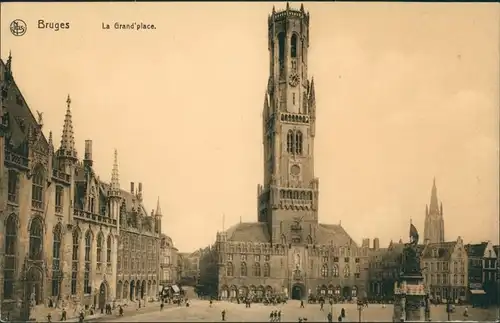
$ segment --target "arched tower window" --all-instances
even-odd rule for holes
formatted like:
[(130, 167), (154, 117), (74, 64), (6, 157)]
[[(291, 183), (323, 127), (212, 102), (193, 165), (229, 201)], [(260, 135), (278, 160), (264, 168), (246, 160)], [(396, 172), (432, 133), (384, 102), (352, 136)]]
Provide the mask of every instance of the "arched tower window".
[(16, 269), (16, 256), (18, 236), (17, 223), (17, 219), (15, 215), (10, 215), (7, 219), (5, 226), (5, 242), (4, 265), (3, 271), (4, 275), (4, 279), (3, 294), (4, 299), (13, 299), (14, 295), (14, 289), (16, 277), (15, 273)]
[(111, 264), (111, 246), (112, 242), (111, 237), (109, 234), (107, 238), (106, 249), (106, 262), (109, 264)]
[(286, 37), (284, 32), (280, 32), (278, 35), (279, 56), (279, 58), (280, 64), (285, 58), (285, 37)]
[(52, 271), (52, 296), (56, 297), (59, 296), (60, 290), (60, 280), (62, 277), (60, 276), (61, 272), (60, 273), (61, 249), (61, 242), (62, 234), (61, 225), (57, 224), (54, 228), (53, 233), (53, 253), (52, 260), (53, 258)]
[(245, 262), (242, 262), (240, 268), (240, 276), (247, 276), (247, 267)]
[(324, 264), (321, 269), (321, 276), (324, 277), (328, 277), (328, 265), (326, 264)]
[(29, 259), (34, 260), (42, 260), (43, 234), (43, 229), (41, 219), (35, 216), (32, 221), (30, 226), (30, 230), (29, 253)]
[(97, 263), (101, 263), (102, 259), (103, 243), (103, 237), (102, 233), (100, 233), (98, 234), (97, 245)]
[(297, 56), (297, 35), (295, 34), (293, 34), (291, 38), (291, 56), (292, 58), (296, 58)]
[(282, 32), (278, 34), (278, 38), (279, 54), (279, 67), (280, 75), (283, 75), (284, 71), (285, 53), (285, 37), (286, 37), (284, 32)]
[(346, 278), (350, 277), (350, 268), (348, 264), (346, 264), (344, 268), (344, 277)]
[(338, 265), (335, 264), (332, 269), (332, 273), (333, 277), (339, 277), (339, 269)]
[(287, 134), (287, 151), (288, 153), (292, 153), (294, 148), (294, 135), (292, 130), (289, 130)]
[(90, 231), (91, 230), (88, 230), (85, 235), (85, 252), (84, 259), (85, 263), (84, 272), (84, 294), (90, 294), (91, 292), (90, 276), (91, 264), (91, 257), (92, 239), (92, 235)]
[(79, 266), (79, 238), (80, 236), (78, 231), (74, 229), (72, 236), (72, 267), (71, 288), (71, 294), (76, 296), (77, 292), (78, 270)]
[(226, 271), (226, 275), (229, 276), (233, 276), (233, 265), (230, 261), (229, 263), (227, 263)]
[(261, 275), (261, 270), (260, 263), (255, 263), (254, 266), (254, 273), (253, 273), (255, 277), (260, 277)]
[(270, 267), (269, 263), (265, 263), (264, 266), (263, 271), (264, 277), (270, 277)]
[(36, 209), (43, 209), (43, 205), (44, 185), (44, 178), (43, 167), (39, 166), (35, 168), (34, 173), (32, 179), (32, 207)]
[(303, 136), (301, 131), (300, 130), (296, 132), (295, 137), (295, 153), (299, 155), (302, 154), (303, 150)]

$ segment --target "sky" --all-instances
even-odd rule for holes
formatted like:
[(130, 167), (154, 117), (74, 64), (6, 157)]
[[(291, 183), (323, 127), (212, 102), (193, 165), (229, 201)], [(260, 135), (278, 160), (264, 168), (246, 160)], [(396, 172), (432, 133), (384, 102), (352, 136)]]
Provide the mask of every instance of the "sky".
[[(163, 232), (171, 236), (179, 251), (189, 252), (213, 242), (217, 231), (237, 223), (257, 221), (257, 185), (263, 181), (262, 110), (268, 76), (267, 19), (274, 4), (277, 10), (285, 8), (285, 3), (163, 3), (3, 3), (1, 9), (1, 57), (5, 60), (11, 50), (14, 77), (31, 109), (43, 112), (45, 133), (52, 129), (57, 144), (61, 137), (67, 94), (71, 95), (75, 137), (79, 156), (83, 156), (84, 140), (93, 139), (94, 168), (103, 180), (110, 180), (115, 147), (118, 151), (121, 187), (128, 189), (131, 181), (143, 183), (146, 209), (153, 209), (159, 196), (163, 213)], [(429, 203), (432, 181), (436, 178), (439, 199), (443, 202), (446, 240), (456, 240), (459, 235), (467, 242), (498, 241), (499, 223), (499, 169), (500, 5), (493, 3), (306, 3), (305, 8), (310, 14), (309, 77), (314, 76), (317, 106), (317, 122), (315, 146), (315, 173), (320, 179), (319, 222), (341, 224), (358, 243), (363, 238), (379, 237), (382, 246), (393, 240), (407, 240), (410, 218), (423, 235), (425, 205)], [(102, 30), (102, 24), (129, 23), (135, 21), (156, 25), (154, 30)], [(29, 28), (24, 36), (14, 37), (8, 29), (13, 19), (23, 19)], [(46, 22), (69, 22), (70, 29), (37, 29), (40, 18)]]

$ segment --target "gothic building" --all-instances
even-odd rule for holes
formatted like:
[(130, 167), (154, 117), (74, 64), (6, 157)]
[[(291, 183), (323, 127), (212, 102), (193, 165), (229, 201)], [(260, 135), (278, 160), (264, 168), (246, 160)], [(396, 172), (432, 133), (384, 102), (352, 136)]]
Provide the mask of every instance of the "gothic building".
[(429, 243), (440, 243), (445, 241), (444, 234), (444, 229), (443, 208), (442, 203), (438, 202), (436, 183), (434, 178), (431, 194), (430, 204), (426, 206), (425, 222), (424, 231), (424, 242)]
[[(130, 248), (143, 259), (136, 259), (135, 271), (126, 271), (128, 281), (142, 279), (141, 287), (146, 279), (153, 287), (158, 275), (158, 255), (154, 246), (160, 236), (161, 214), (147, 216), (142, 204), (142, 189), (135, 195), (120, 189), (116, 150), (110, 183), (103, 182), (93, 169), (92, 141), (86, 140), (83, 160), (78, 159), (75, 144), (71, 108), (71, 100), (68, 95), (60, 145), (55, 150), (51, 131), (48, 138), (44, 135), (42, 113), (36, 119), (15, 82), (12, 73), (12, 56), (6, 62), (0, 61), (1, 92), (2, 96), (0, 138), (0, 280), (2, 287), (0, 297), (2, 313), (9, 313), (11, 318), (26, 319), (43, 310), (50, 302), (57, 303), (62, 302), (66, 308), (95, 304), (98, 308), (120, 296), (121, 290), (116, 278), (124, 279), (120, 261), (123, 254), (131, 253)], [(146, 270), (138, 265), (145, 259), (150, 259)], [(131, 244), (124, 244), (130, 236), (138, 237)], [(138, 243), (148, 243), (147, 252), (137, 252), (146, 248)]]
[(314, 176), (314, 142), (316, 134), (316, 106), (314, 80), (308, 78), (308, 52), (311, 44), (309, 36), (310, 16), (301, 5), (300, 10), (293, 9), (287, 4), (286, 10), (272, 12), (268, 19), (269, 76), (262, 115), (264, 156), (264, 183), (257, 188), (257, 222), (237, 224), (225, 231), (217, 233), (216, 244), (219, 264), (218, 277), (219, 296), (233, 297), (251, 294), (258, 296), (268, 293), (285, 293), (296, 299), (303, 298), (310, 294), (324, 294), (347, 297), (356, 296), (365, 290), (367, 259), (369, 246), (358, 246), (341, 225), (322, 224), (318, 222), (319, 179)]

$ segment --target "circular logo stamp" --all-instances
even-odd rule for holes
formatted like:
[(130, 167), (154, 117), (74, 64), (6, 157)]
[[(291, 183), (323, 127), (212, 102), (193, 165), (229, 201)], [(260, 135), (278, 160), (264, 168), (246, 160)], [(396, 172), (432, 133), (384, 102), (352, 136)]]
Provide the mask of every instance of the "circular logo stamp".
[(27, 25), (23, 20), (19, 19), (16, 19), (12, 21), (10, 25), (10, 29), (11, 33), (15, 36), (22, 36), (26, 33), (27, 29)]

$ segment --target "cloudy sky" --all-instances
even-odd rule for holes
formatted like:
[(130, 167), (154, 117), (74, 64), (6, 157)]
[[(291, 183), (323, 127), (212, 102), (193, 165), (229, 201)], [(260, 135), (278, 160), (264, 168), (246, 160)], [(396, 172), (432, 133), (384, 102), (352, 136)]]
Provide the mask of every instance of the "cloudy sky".
[[(127, 189), (131, 181), (144, 183), (146, 209), (153, 208), (159, 195), (164, 215), (163, 228), (181, 251), (190, 251), (214, 241), (216, 230), (222, 229), (224, 213), (226, 228), (240, 221), (256, 221), (256, 187), (262, 180), (261, 110), (268, 77), (267, 18), (273, 3), (165, 3), (3, 3), (1, 13), (1, 56), (4, 60), (12, 50), (14, 76), (32, 110), (44, 111), (44, 132), (52, 130), (57, 142), (61, 135), (67, 94), (71, 93), (77, 149), (82, 157), (85, 139), (93, 139), (95, 168), (102, 178), (110, 179), (114, 148), (118, 149), (121, 185)], [(334, 3), (310, 3), (305, 6), (311, 16), (309, 74), (315, 78), (317, 105), (316, 174), (320, 179), (320, 222), (341, 223), (357, 242), (366, 237), (379, 237), (383, 245), (407, 236), (410, 217), (423, 233), (425, 204), (429, 202), (432, 179), (436, 176), (439, 198), (443, 201), (446, 240), (454, 240), (460, 235), (465, 241), (498, 240), (499, 51), (500, 17), (498, 4)], [(156, 25), (156, 31), (102, 30), (102, 23), (129, 23), (134, 21)], [(27, 22), (28, 31), (22, 38), (10, 35), (9, 23), (17, 17)], [(41, 18), (46, 22), (69, 22), (71, 28), (57, 31), (36, 28)], [(277, 9), (284, 8), (285, 3), (275, 3)]]

